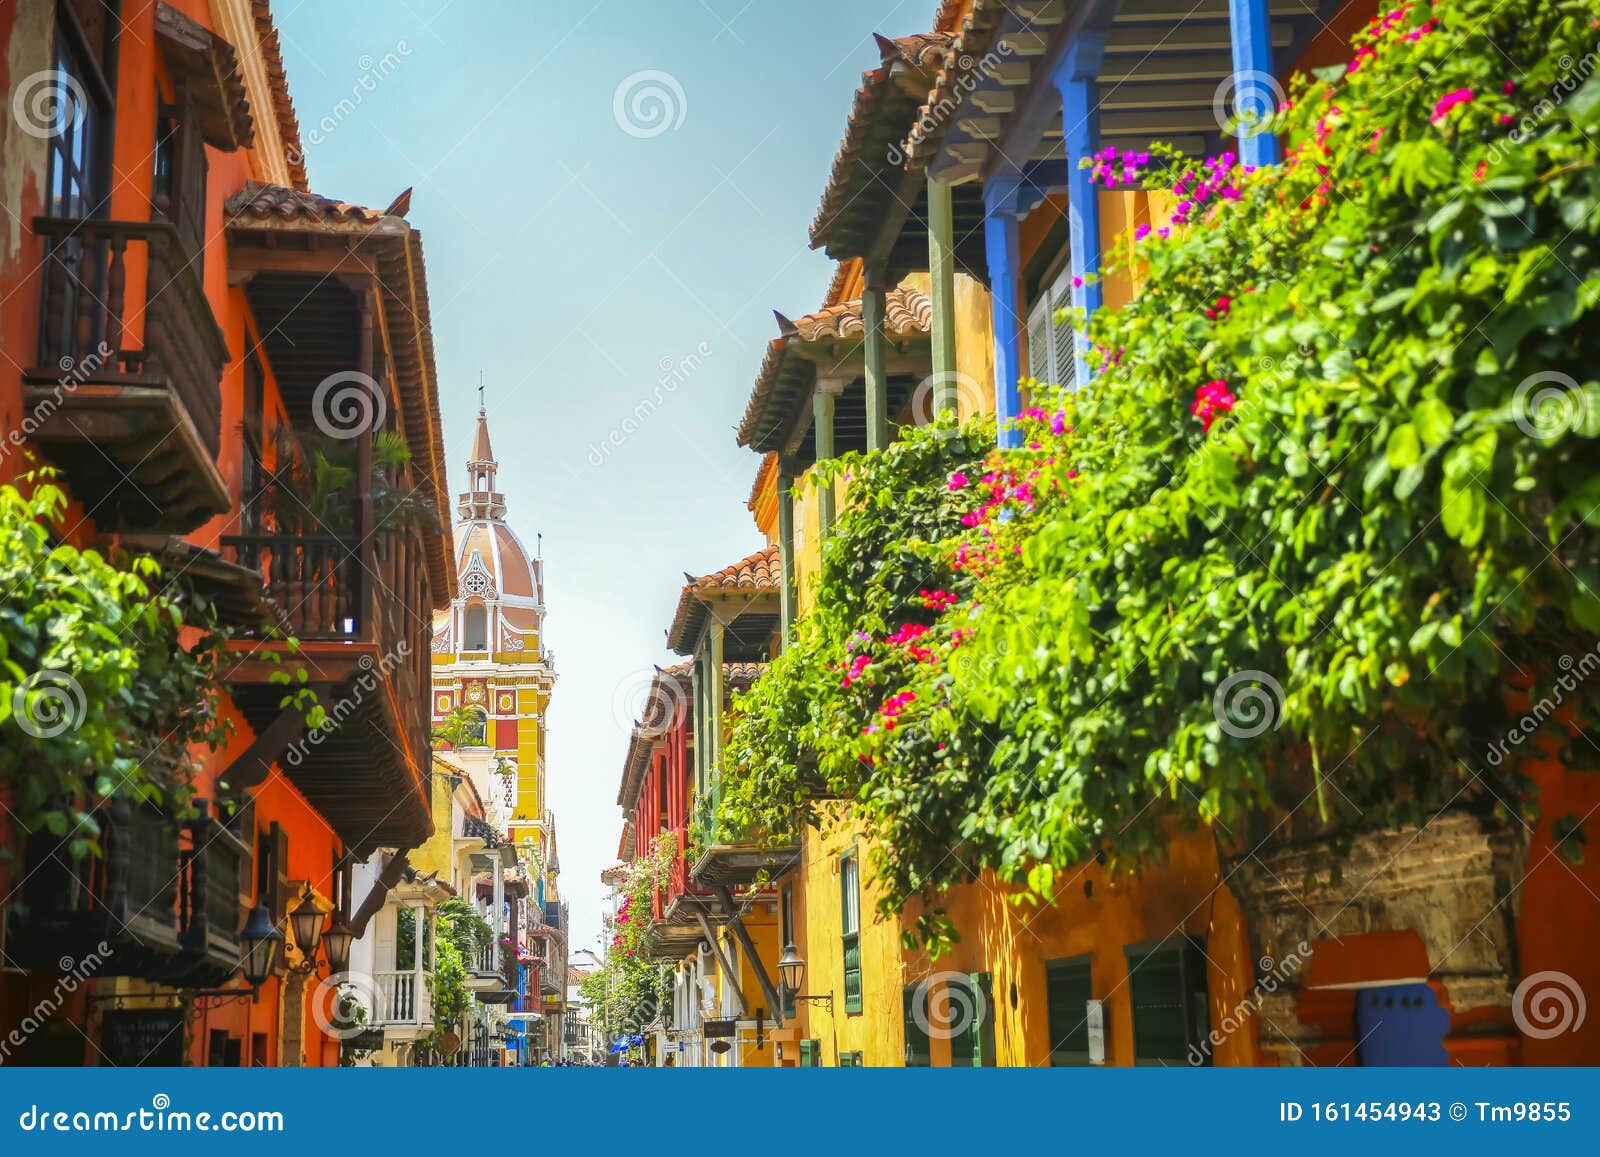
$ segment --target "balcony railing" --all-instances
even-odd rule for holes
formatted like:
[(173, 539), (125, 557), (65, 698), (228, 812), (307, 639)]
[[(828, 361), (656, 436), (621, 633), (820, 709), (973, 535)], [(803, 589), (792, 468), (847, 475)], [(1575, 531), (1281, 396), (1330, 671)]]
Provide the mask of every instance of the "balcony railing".
[(176, 822), (153, 806), (118, 798), (96, 811), (104, 855), (73, 859), (64, 840), (41, 834), (27, 841), (27, 872), (22, 887), (23, 924), (13, 924), (6, 951), (20, 963), (30, 967), (56, 968), (64, 958), (80, 961), (90, 953), (105, 957), (96, 970), (103, 975), (125, 975), (168, 981), (182, 972), (178, 903), (181, 866)]
[[(265, 595), (282, 611), (286, 631), (302, 644), (296, 659), (314, 668), (315, 680), (331, 685), (322, 700), (331, 724), (285, 768), (295, 784), (353, 847), (411, 845), (424, 839), (433, 826), (419, 781), (426, 774), (429, 749), (431, 596), (421, 532), (404, 526), (363, 536), (269, 533), (226, 536), (221, 543), (231, 562), (262, 574)], [(235, 700), (258, 733), (282, 712), (283, 689), (271, 682), (277, 666), (253, 661), (262, 646), (254, 643), (230, 679), (240, 690)], [(397, 740), (376, 749), (363, 737), (375, 729)], [(365, 645), (328, 648), (327, 643)]]
[[(228, 506), (228, 494), (214, 463), (220, 447), (221, 415), (220, 381), (228, 350), (194, 266), (185, 259), (174, 226), (164, 223), (39, 217), (32, 225), (44, 242), (43, 289), (37, 356), (26, 376), (40, 442), (78, 444), (58, 451), (79, 499), (101, 498), (100, 521), (133, 529), (189, 529)], [(107, 469), (107, 459), (122, 469)]]
[(179, 915), (184, 959), (194, 963), (186, 979), (199, 986), (220, 985), (239, 969), (242, 953), (238, 935), (244, 916), (240, 896), (251, 857), (250, 849), (223, 825), (209, 818), (189, 822), (191, 847), (183, 853), (179, 892)]
[(377, 1007), (373, 1011), (374, 1027), (397, 1026), (426, 1026), (432, 1023), (431, 997), (428, 988), (431, 972), (403, 971), (380, 971), (373, 975)]

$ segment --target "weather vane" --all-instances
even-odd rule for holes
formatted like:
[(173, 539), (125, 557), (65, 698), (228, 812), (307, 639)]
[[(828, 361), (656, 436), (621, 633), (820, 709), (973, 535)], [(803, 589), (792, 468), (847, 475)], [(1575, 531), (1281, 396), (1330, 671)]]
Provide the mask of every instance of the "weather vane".
[(484, 410), (484, 383), (483, 379), (484, 375), (482, 370), (480, 370), (480, 382), (478, 387), (478, 391), (480, 396), (480, 411)]

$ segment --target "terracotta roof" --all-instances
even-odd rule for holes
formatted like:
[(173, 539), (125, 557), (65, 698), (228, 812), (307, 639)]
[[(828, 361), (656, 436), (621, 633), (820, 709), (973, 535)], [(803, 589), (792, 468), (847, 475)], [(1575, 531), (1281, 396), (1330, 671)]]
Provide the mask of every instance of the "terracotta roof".
[[(880, 65), (864, 73), (857, 89), (843, 140), (832, 164), (830, 178), (810, 230), (812, 248), (823, 246), (835, 219), (855, 201), (865, 183), (871, 185), (874, 169), (900, 170), (904, 158), (893, 157), (890, 147), (903, 135), (914, 109), (925, 97), (953, 39), (947, 34), (937, 32), (892, 39), (875, 36), (880, 54)], [(888, 135), (872, 132), (883, 110), (897, 122), (883, 127)], [(888, 100), (898, 92), (902, 100)], [(857, 172), (864, 165), (867, 173)]]
[(778, 471), (778, 455), (774, 452), (769, 452), (764, 456), (752, 483), (750, 492), (746, 504), (748, 509), (755, 511), (764, 489), (770, 477)]
[(945, 59), (902, 147), (909, 167), (923, 167), (930, 161), (941, 145), (951, 117), (939, 109), (958, 106), (972, 89), (971, 79), (982, 69), (986, 57), (993, 45), (999, 26), (1009, 11), (1003, 0), (973, 0), (972, 9), (962, 22), (945, 54)]
[(272, 17), (268, 0), (252, 0), (252, 13), (273, 103), (273, 112), (280, 140), (284, 148), (294, 188), (305, 190), (308, 185), (298, 121), (288, 87), (279, 38)]
[[(251, 180), (225, 202), (225, 214), (231, 218), (251, 218), (263, 222), (273, 221), (337, 225), (353, 224), (365, 227), (380, 224), (387, 216), (383, 212), (316, 194), (304, 189), (295, 189)], [(402, 228), (410, 228), (402, 222)]]
[[(864, 335), (861, 301), (857, 299), (827, 307), (792, 322), (778, 314), (781, 334), (769, 344), (737, 433), (738, 443), (764, 451), (777, 448), (760, 442), (774, 432), (771, 421), (767, 420), (780, 384), (786, 376), (792, 377), (797, 367), (788, 363), (791, 344), (860, 339)], [(926, 293), (914, 287), (902, 286), (887, 292), (885, 304), (885, 328), (891, 339), (904, 340), (930, 334), (932, 304)]]
[(685, 594), (699, 594), (712, 592), (765, 591), (776, 592), (781, 581), (777, 547), (770, 544), (737, 562), (710, 574), (698, 577), (686, 576)]
[(690, 654), (706, 619), (706, 604), (715, 598), (746, 596), (751, 600), (751, 613), (758, 615), (771, 613), (765, 604), (776, 600), (781, 588), (782, 576), (777, 545), (769, 545), (739, 561), (711, 574), (697, 577), (687, 575), (672, 625), (667, 630), (668, 647), (680, 654)]
[[(865, 334), (861, 298), (826, 307), (792, 322), (792, 336), (806, 342), (861, 338)], [(885, 332), (892, 339), (901, 339), (928, 333), (931, 325), (931, 301), (922, 290), (911, 287), (898, 287), (885, 294)]]

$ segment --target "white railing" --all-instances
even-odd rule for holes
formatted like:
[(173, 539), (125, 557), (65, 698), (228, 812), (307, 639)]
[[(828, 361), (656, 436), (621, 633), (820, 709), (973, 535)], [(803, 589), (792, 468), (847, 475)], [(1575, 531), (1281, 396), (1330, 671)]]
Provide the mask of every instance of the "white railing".
[(374, 1011), (374, 1026), (427, 1024), (432, 1022), (431, 999), (427, 983), (431, 973), (411, 971), (385, 971), (374, 974), (376, 1007)]

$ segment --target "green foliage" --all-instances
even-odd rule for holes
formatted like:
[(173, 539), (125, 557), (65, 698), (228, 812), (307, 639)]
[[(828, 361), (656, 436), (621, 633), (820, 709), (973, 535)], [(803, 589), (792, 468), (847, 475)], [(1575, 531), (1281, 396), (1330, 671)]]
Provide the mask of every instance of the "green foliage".
[(45, 831), (65, 840), (72, 857), (97, 853), (99, 829), (92, 812), (96, 803), (118, 797), (156, 802), (180, 814), (190, 798), (194, 748), (220, 748), (231, 730), (217, 707), (217, 667), (225, 638), (206, 599), (145, 555), (109, 560), (94, 550), (80, 550), (56, 538), (67, 500), (45, 468), (22, 478), (25, 489), (0, 485), (0, 739), (0, 778), (9, 786), (9, 810), (21, 833)]
[(484, 741), (485, 718), (481, 709), (464, 704), (454, 708), (433, 727), (431, 735), (436, 749), (457, 749)]
[[(1250, 841), (1264, 816), (1294, 815), (1296, 826), (1344, 833), (1421, 822), (1448, 805), (1534, 817), (1533, 786), (1488, 753), (1518, 718), (1512, 688), (1542, 689), (1596, 645), (1600, 622), (1599, 324), (1600, 166), (1595, 155), (1600, 83), (1572, 71), (1593, 47), (1593, 0), (1451, 0), (1413, 9), (1360, 44), (1360, 65), (1302, 83), (1276, 129), (1290, 147), (1285, 164), (1255, 173), (1178, 162), (1165, 176), (1195, 202), (1185, 223), (1133, 245), (1147, 287), (1127, 308), (1097, 314), (1090, 331), (1103, 365), (1089, 389), (1062, 399), (1041, 386), (1023, 426), (1027, 449), (997, 453), (953, 489), (936, 487), (949, 442), (923, 430), (883, 455), (847, 461), (855, 504), (828, 545), (814, 610), (790, 649), (746, 697), (727, 749), (725, 816), (774, 826), (808, 814), (820, 779), (875, 836), (875, 864), (892, 909), (989, 866), (1033, 896), (1053, 896), (1059, 870), (1090, 855), (1131, 867), (1158, 857), (1176, 826), (1205, 825), (1225, 844)], [(938, 583), (958, 599), (935, 617), (916, 599), (915, 583)], [(1592, 728), (1600, 697), (1569, 697), (1579, 726)], [(872, 658), (847, 687), (852, 637)], [(1562, 852), (1576, 855), (1582, 831), (1561, 820)], [(888, 640), (906, 622), (929, 627), (923, 641)], [(1568, 747), (1569, 767), (1593, 767), (1594, 753)], [(1546, 721), (1552, 746), (1569, 732)], [(913, 517), (936, 535), (902, 529)]]
[(579, 985), (580, 996), (596, 1011), (595, 1021), (607, 1041), (636, 1033), (656, 1017), (666, 1003), (671, 970), (664, 962), (653, 959), (648, 953), (649, 931), (655, 895), (667, 884), (672, 863), (678, 853), (676, 838), (666, 832), (655, 839), (648, 855), (624, 865), (622, 881), (617, 885), (617, 911), (605, 921), (612, 938), (601, 967), (584, 976)]
[[(275, 432), (274, 459), (276, 464), (255, 499), (264, 517), (278, 533), (341, 535), (356, 533), (358, 505), (355, 499), (359, 465), (359, 440), (336, 437), (279, 425)], [(440, 522), (437, 510), (417, 486), (405, 484), (404, 469), (413, 457), (404, 436), (394, 431), (379, 431), (372, 436), (371, 489), (375, 524), (384, 533), (398, 533), (413, 525), (436, 529)]]

